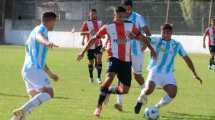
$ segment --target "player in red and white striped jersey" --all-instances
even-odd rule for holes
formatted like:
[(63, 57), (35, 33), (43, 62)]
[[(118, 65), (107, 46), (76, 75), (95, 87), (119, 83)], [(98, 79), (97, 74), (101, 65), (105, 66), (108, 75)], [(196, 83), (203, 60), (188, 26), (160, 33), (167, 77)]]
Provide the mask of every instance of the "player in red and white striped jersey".
[[(98, 73), (97, 83), (101, 83), (101, 79), (102, 63), (102, 50), (101, 52), (102, 47), (102, 43), (101, 39), (97, 39), (95, 43), (91, 46), (87, 52), (88, 62), (88, 68), (90, 76), (90, 81), (91, 83), (95, 81), (93, 79), (93, 75), (94, 63)], [(102, 21), (98, 20), (97, 16), (97, 12), (96, 9), (91, 9), (90, 14), (89, 12), (90, 19), (84, 22), (81, 29), (81, 35), (83, 35), (82, 45), (84, 46), (85, 42), (88, 42), (92, 36), (94, 36), (97, 31), (98, 33), (99, 28), (103, 25)]]
[(203, 48), (206, 48), (205, 40), (207, 36), (208, 38), (208, 42), (210, 54), (211, 56), (209, 62), (209, 69), (215, 70), (215, 18), (213, 18), (212, 21), (212, 26), (208, 27), (205, 32), (203, 39)]
[[(115, 17), (113, 23), (112, 23), (108, 25), (104, 25), (88, 43), (87, 46), (85, 46), (84, 50), (80, 53), (77, 59), (80, 60), (82, 59), (85, 52), (89, 49), (92, 44), (96, 42), (96, 39), (100, 38), (105, 35), (109, 35), (107, 36), (111, 39), (108, 39), (107, 48), (108, 58), (107, 71), (106, 78), (101, 85), (101, 87), (98, 101), (96, 109), (94, 113), (94, 115), (98, 116), (99, 117), (101, 112), (103, 103), (104, 103), (105, 99), (107, 99), (110, 94), (127, 94), (129, 90), (131, 83), (131, 39), (128, 38), (131, 37), (135, 37), (142, 41), (144, 45), (149, 47), (153, 56), (156, 57), (156, 54), (154, 50), (148, 42), (145, 36), (142, 35), (131, 21), (124, 21), (125, 13), (126, 12), (125, 8), (121, 7), (117, 7), (115, 10), (114, 15)], [(119, 81), (118, 86), (111, 86), (113, 80), (116, 75), (117, 75)]]

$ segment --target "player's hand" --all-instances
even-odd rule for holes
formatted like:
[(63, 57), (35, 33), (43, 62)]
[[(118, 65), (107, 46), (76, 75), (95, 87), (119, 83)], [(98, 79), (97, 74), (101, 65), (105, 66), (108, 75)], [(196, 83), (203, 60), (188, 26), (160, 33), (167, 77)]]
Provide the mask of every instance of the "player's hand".
[(58, 75), (57, 75), (53, 73), (49, 74), (49, 76), (52, 80), (56, 81), (60, 80), (59, 79)]
[(79, 60), (83, 59), (84, 55), (85, 54), (81, 53), (79, 55), (78, 53), (77, 60), (77, 61), (81, 61)]
[(48, 45), (49, 48), (53, 48), (60, 47), (51, 42), (49, 42)]
[(203, 48), (206, 48), (206, 44), (204, 42), (203, 44)]
[(201, 78), (197, 75), (193, 75), (193, 78), (199, 81), (201, 85), (203, 83)]

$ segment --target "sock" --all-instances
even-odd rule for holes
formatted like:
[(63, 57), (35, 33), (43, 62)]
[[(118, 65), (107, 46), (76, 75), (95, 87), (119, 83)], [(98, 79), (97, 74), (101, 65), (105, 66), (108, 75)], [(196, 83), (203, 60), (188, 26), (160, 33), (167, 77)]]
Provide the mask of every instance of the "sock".
[(33, 108), (34, 108), (47, 101), (51, 99), (51, 96), (47, 93), (40, 93), (36, 95), (31, 99), (24, 104), (21, 108), (25, 113), (31, 112)]
[(215, 65), (215, 59), (213, 57), (212, 60), (212, 65)]
[(116, 103), (120, 105), (124, 104), (123, 103), (123, 95), (117, 94), (116, 97)]
[(140, 86), (141, 91), (144, 87), (144, 84), (143, 84), (141, 85)]
[(96, 67), (98, 74), (98, 78), (101, 78), (102, 66), (102, 64), (97, 64)]
[(209, 65), (212, 66), (214, 61), (213, 58), (210, 58)]
[(121, 93), (119, 89), (121, 88), (118, 86), (111, 86), (108, 91), (108, 93), (115, 94), (124, 94), (122, 93)]
[(105, 100), (106, 97), (108, 93), (108, 88), (103, 88), (100, 90), (100, 94), (98, 100), (98, 106), (101, 106)]
[(90, 78), (93, 78), (93, 69), (94, 69), (93, 65), (88, 65), (89, 75), (90, 73)]
[(144, 105), (147, 101), (147, 95), (145, 93), (144, 89), (142, 89), (141, 92), (140, 96), (138, 97), (137, 102), (144, 103)]
[(156, 107), (158, 107), (159, 108), (164, 106), (168, 104), (172, 101), (172, 98), (167, 95), (162, 98), (161, 99), (157, 105), (156, 103)]

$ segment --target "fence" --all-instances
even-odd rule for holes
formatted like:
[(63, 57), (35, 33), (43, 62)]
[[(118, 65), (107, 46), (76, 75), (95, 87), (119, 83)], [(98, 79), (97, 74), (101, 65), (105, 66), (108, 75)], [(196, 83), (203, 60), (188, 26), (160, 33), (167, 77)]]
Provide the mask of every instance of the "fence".
[[(113, 15), (109, 8), (116, 6), (121, 4), (121, 0), (107, 0), (109, 1), (103, 0), (42, 0), (44, 1), (38, 0), (15, 0), (15, 3), (13, 17), (14, 15), (13, 22), (13, 28), (17, 30), (23, 29), (28, 30), (32, 29), (35, 25), (39, 23), (40, 16), (42, 12), (49, 10), (55, 11), (59, 16), (59, 21), (56, 27), (55, 31), (69, 31), (74, 27), (76, 31), (80, 31), (80, 26), (82, 21), (88, 18), (87, 14), (90, 8), (95, 8), (98, 10), (98, 14), (101, 19), (106, 19), (107, 22), (111, 21)], [(180, 0), (177, 1), (171, 1), (170, 4), (169, 16), (168, 21), (173, 24), (175, 30), (174, 30), (176, 34), (201, 35), (203, 30), (207, 26), (208, 22), (208, 14), (209, 10), (210, 2), (206, 0), (207, 1), (194, 0), (200, 2), (196, 2), (201, 4), (200, 8), (194, 8), (195, 12), (195, 15), (191, 17), (192, 23), (188, 22), (183, 14)], [(134, 10), (142, 14), (146, 17), (150, 28), (153, 33), (159, 33), (159, 29), (161, 24), (165, 23), (166, 11), (167, 3), (163, 0), (156, 2), (152, 0), (134, 0)], [(212, 16), (215, 15), (212, 11)], [(215, 12), (215, 9), (211, 10)]]

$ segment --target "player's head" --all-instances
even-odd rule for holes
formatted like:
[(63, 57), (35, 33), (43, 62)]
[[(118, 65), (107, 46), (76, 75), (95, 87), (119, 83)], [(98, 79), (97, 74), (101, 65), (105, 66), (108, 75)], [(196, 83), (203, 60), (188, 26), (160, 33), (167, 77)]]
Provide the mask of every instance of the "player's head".
[(162, 25), (161, 28), (161, 34), (163, 39), (167, 40), (171, 40), (172, 32), (173, 34), (173, 29), (171, 24), (165, 23), (167, 24)]
[(123, 21), (125, 17), (126, 11), (127, 10), (123, 7), (121, 6), (119, 6), (115, 8), (114, 13), (114, 20), (117, 21)]
[(44, 14), (43, 12), (41, 19), (42, 23), (46, 26), (49, 31), (53, 30), (54, 27), (56, 22), (57, 16), (54, 12), (45, 12)]
[(126, 9), (126, 12), (129, 14), (132, 12), (133, 4), (132, 0), (123, 0), (123, 5)]
[(90, 19), (92, 20), (96, 20), (97, 18), (97, 10), (95, 9), (91, 9), (89, 15)]

